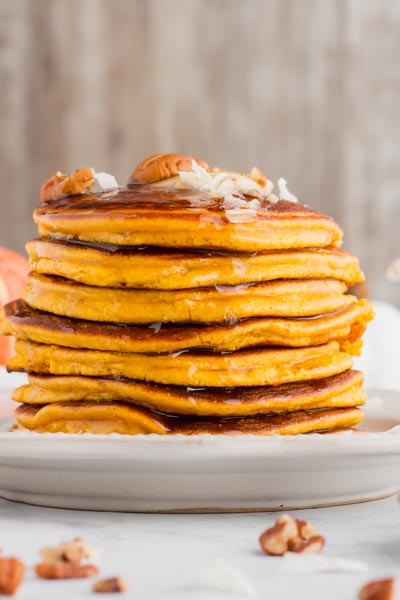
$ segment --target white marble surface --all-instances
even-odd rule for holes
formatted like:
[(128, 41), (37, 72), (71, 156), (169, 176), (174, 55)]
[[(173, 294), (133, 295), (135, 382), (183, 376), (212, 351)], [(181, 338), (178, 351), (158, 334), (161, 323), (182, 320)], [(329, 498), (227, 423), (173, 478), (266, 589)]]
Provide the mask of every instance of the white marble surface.
[[(400, 507), (396, 498), (392, 498), (368, 503), (294, 512), (295, 516), (313, 521), (327, 538), (326, 555), (365, 561), (369, 566), (369, 572), (360, 574), (328, 573), (297, 574), (276, 572), (276, 559), (267, 557), (259, 551), (257, 539), (262, 530), (271, 524), (277, 515), (270, 513), (189, 515), (163, 515), (85, 512), (41, 508), (0, 500), (0, 542), (6, 555), (17, 555), (31, 567), (38, 558), (38, 551), (41, 546), (50, 545), (79, 536), (103, 551), (97, 561), (103, 575), (120, 575), (127, 579), (131, 590), (121, 597), (149, 600), (221, 600), (239, 597), (230, 594), (190, 588), (189, 584), (195, 572), (212, 558), (220, 558), (239, 568), (253, 583), (260, 599), (285, 600), (356, 600), (357, 590), (366, 580), (383, 576), (400, 576)], [(81, 580), (57, 582), (38, 580), (31, 569), (18, 595), (19, 600), (76, 600), (92, 597), (89, 580)]]

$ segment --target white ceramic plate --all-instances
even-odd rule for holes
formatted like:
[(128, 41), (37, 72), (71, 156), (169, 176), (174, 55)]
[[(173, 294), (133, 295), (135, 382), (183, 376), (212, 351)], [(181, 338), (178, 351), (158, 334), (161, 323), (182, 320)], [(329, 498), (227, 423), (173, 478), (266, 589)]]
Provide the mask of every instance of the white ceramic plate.
[[(400, 392), (371, 392), (363, 429), (369, 432), (362, 435), (349, 432), (332, 435), (310, 435), (262, 437), (252, 436), (148, 436), (38, 434), (27, 432), (6, 432), (13, 419), (4, 417), (0, 419), (0, 497), (45, 506), (80, 509), (123, 511), (220, 511), (290, 509), (370, 500), (392, 494), (400, 488)], [(3, 388), (3, 401), (7, 393)]]

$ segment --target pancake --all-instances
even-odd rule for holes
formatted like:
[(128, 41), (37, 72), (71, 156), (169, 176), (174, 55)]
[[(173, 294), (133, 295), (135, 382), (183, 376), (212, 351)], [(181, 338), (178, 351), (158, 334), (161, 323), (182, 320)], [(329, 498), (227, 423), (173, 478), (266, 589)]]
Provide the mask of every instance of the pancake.
[(13, 399), (18, 402), (30, 404), (48, 404), (56, 402), (121, 402), (138, 405), (169, 414), (176, 414), (206, 416), (240, 416), (289, 412), (306, 409), (341, 407), (351, 407), (364, 404), (365, 394), (361, 388), (364, 379), (362, 373), (357, 371), (347, 371), (339, 375), (320, 380), (281, 385), (273, 387), (231, 388), (191, 388), (172, 386), (164, 386), (132, 380), (99, 378), (100, 377), (45, 376), (29, 375), (30, 383), (14, 390)]
[(173, 354), (136, 354), (74, 349), (57, 346), (52, 346), (17, 340), (15, 347), (15, 354), (8, 363), (9, 370), (21, 370), (43, 374), (97, 376), (145, 380), (157, 383), (190, 386), (223, 387), (270, 385), (323, 378), (343, 372), (352, 367), (352, 358), (350, 354), (340, 351), (339, 342), (334, 342), (312, 347), (291, 349), (281, 348), (244, 350), (233, 353), (181, 352)]
[(134, 406), (117, 403), (94, 403), (80, 402), (78, 403), (56, 403), (43, 406), (23, 405), (17, 408), (15, 415), (18, 424), (24, 428), (38, 432), (51, 432), (109, 434), (114, 433), (134, 435), (139, 434), (182, 434), (186, 435), (205, 434), (220, 434), (231, 435), (242, 434), (265, 435), (290, 435), (341, 428), (351, 428), (363, 419), (363, 412), (357, 408), (342, 408), (311, 411), (297, 411), (289, 414), (232, 418), (208, 418), (172, 417)]
[(32, 309), (23, 300), (18, 300), (5, 306), (3, 316), (0, 312), (0, 330), (5, 334), (13, 335), (18, 338), (46, 344), (54, 344), (67, 347), (139, 353), (158, 353), (173, 352), (185, 349), (200, 349), (218, 351), (233, 351), (252, 346), (281, 346), (296, 347), (317, 345), (338, 339), (342, 348), (349, 351), (364, 332), (368, 321), (373, 317), (372, 304), (366, 300), (361, 300), (337, 312), (319, 317), (299, 319), (279, 318), (258, 318), (242, 320), (232, 325), (198, 325), (166, 324), (156, 323), (149, 326), (139, 326), (109, 323), (101, 323), (72, 319)]
[(75, 196), (59, 197), (43, 203), (34, 211), (34, 219), (38, 227), (40, 236), (52, 238), (134, 246), (146, 245), (179, 248), (213, 248), (237, 251), (250, 251), (340, 246), (342, 231), (332, 218), (314, 212), (303, 206), (283, 200), (276, 203), (261, 201), (262, 206), (254, 220), (236, 223), (231, 222), (223, 206), (224, 199), (214, 197), (204, 192), (168, 190), (143, 186), (137, 186), (98, 194), (88, 193)]
[(333, 279), (281, 280), (253, 285), (208, 287), (189, 290), (130, 290), (87, 286), (61, 278), (31, 273), (23, 297), (30, 306), (37, 309), (73, 318), (95, 321), (126, 323), (181, 322), (222, 322), (228, 320), (264, 316), (300, 317), (317, 315), (338, 310), (357, 302), (356, 297), (344, 294), (346, 287), (344, 283)]
[(253, 254), (242, 253), (233, 255), (226, 253), (185, 252), (158, 248), (119, 248), (115, 246), (101, 246), (59, 242), (48, 240), (33, 240), (26, 245), (31, 268), (39, 273), (60, 276), (86, 284), (107, 287), (117, 287), (163, 289), (176, 289), (191, 288), (215, 285), (234, 285), (281, 279), (299, 279), (332, 278), (341, 280), (350, 285), (361, 282), (364, 278), (359, 266), (358, 259), (345, 251), (334, 248), (272, 251)]

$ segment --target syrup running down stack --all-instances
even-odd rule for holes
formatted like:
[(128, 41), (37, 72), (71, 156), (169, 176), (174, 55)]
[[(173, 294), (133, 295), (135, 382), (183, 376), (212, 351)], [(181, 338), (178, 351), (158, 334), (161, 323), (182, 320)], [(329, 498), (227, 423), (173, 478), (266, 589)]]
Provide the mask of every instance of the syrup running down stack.
[[(333, 219), (300, 206), (281, 179), (279, 196), (274, 195), (271, 182), (256, 168), (248, 175), (210, 168), (205, 162), (181, 155), (156, 155), (143, 161), (132, 173), (125, 188), (114, 186), (112, 177), (83, 168), (67, 176), (57, 173), (42, 186), (41, 203), (33, 215), (41, 237), (27, 244), (32, 272), (22, 298), (6, 306), (2, 318), (2, 332), (16, 336), (15, 353), (7, 368), (29, 373), (29, 384), (14, 390), (14, 399), (21, 404), (15, 412), (19, 427), (42, 432), (92, 433), (223, 434), (291, 434), (351, 428), (361, 421), (364, 398), (362, 373), (352, 370), (353, 355), (360, 352), (362, 335), (372, 315), (371, 304), (346, 293), (348, 286), (364, 280), (356, 258), (340, 249), (342, 232)], [(96, 180), (104, 189), (95, 192)]]

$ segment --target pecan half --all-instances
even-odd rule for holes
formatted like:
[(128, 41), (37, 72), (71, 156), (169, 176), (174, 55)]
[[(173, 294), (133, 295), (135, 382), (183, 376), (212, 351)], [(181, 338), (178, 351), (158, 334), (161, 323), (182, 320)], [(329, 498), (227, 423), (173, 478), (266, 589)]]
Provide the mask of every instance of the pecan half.
[(95, 183), (94, 174), (94, 170), (91, 168), (81, 168), (83, 169), (78, 169), (69, 174), (65, 175), (60, 172), (56, 172), (52, 177), (45, 181), (41, 188), (40, 195), (41, 202), (48, 202), (52, 199), (58, 196), (69, 195), (82, 194), (91, 189)]
[(262, 550), (267, 554), (277, 556), (281, 556), (289, 551), (299, 553), (319, 553), (323, 549), (325, 542), (325, 538), (317, 534), (315, 526), (308, 522), (290, 517), (289, 515), (283, 515), (278, 518), (273, 526), (262, 533), (259, 539)]
[(325, 544), (325, 538), (319, 535), (315, 535), (307, 539), (300, 540), (292, 544), (289, 548), (291, 552), (300, 553), (302, 554), (319, 553), (321, 552)]
[(128, 180), (128, 185), (141, 185), (154, 183), (178, 176), (179, 171), (192, 171), (192, 160), (208, 171), (210, 166), (202, 160), (194, 158), (190, 156), (178, 154), (157, 154), (149, 157), (142, 161), (132, 172)]
[(298, 531), (298, 535), (301, 539), (305, 540), (308, 539), (317, 534), (317, 531), (315, 526), (307, 521), (296, 519), (296, 522)]
[(358, 600), (395, 600), (395, 578), (386, 578), (388, 579), (376, 580), (372, 581), (363, 586), (360, 590), (358, 596)]
[(257, 167), (253, 167), (249, 175), (249, 177), (255, 181), (257, 183), (262, 186), (264, 186), (267, 184), (268, 180), (265, 174)]
[(54, 547), (45, 547), (40, 550), (41, 557), (45, 563), (56, 563), (64, 561), (80, 562), (82, 560), (86, 558), (91, 558), (96, 554), (95, 550), (90, 547), (80, 538), (76, 538), (70, 542), (64, 542)]
[(281, 556), (287, 552), (289, 548), (289, 544), (291, 540), (297, 539), (298, 535), (297, 521), (288, 515), (281, 515), (276, 521), (273, 527), (268, 529), (261, 534), (259, 540), (262, 550), (269, 555)]
[(70, 562), (47, 563), (47, 562), (40, 563), (35, 566), (35, 571), (38, 576), (44, 579), (63, 579), (86, 578), (91, 577), (99, 572), (98, 568), (93, 565), (83, 565), (78, 562)]
[(97, 593), (117, 593), (124, 592), (127, 588), (125, 581), (119, 577), (112, 577), (114, 578), (109, 578), (101, 580), (95, 581), (92, 586), (92, 590)]
[(14, 595), (18, 589), (23, 579), (25, 571), (25, 565), (19, 560), (15, 558), (0, 558), (0, 594), (10, 595)]

